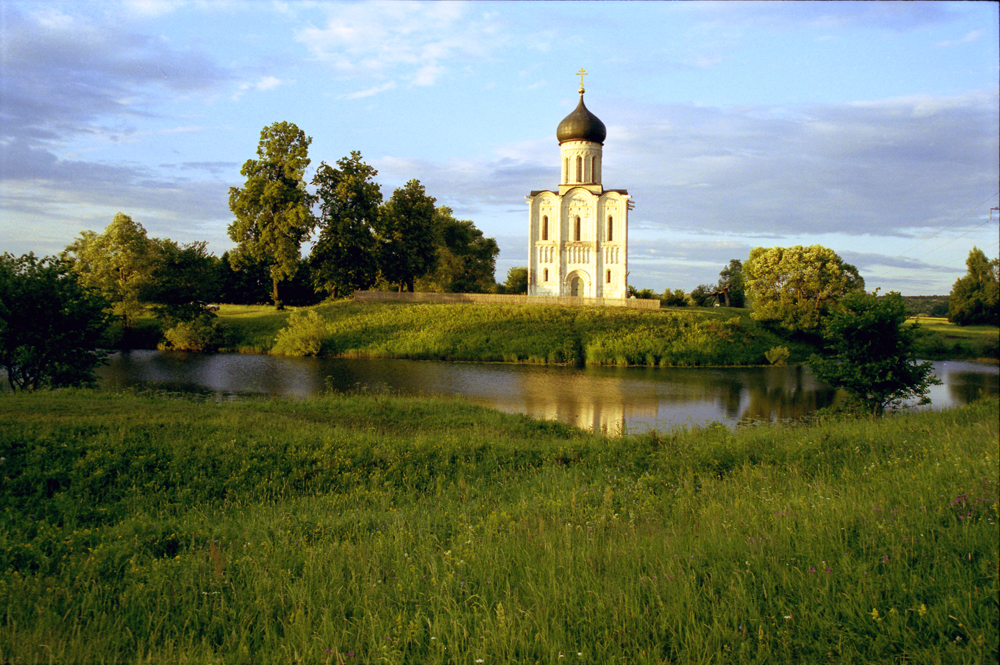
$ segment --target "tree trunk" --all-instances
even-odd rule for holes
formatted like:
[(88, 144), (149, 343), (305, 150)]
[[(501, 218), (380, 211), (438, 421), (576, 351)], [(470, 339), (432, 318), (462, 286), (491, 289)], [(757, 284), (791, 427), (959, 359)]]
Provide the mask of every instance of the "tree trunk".
[(273, 286), (273, 298), (275, 306), (278, 311), (284, 310), (284, 305), (281, 299), (279, 286), (280, 282), (277, 278), (272, 278)]

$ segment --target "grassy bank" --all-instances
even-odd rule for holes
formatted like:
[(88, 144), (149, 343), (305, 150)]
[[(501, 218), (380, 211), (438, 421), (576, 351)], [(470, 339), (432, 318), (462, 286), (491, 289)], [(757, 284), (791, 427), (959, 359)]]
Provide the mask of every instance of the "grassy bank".
[(0, 397), (0, 571), (0, 662), (452, 663), (871, 662), (996, 662), (998, 648), (998, 403), (984, 402), (952, 411), (905, 415), (878, 422), (835, 422), (819, 426), (701, 431), (612, 439), (451, 401), (369, 395), (219, 404), (81, 391)]
[(919, 334), (917, 348), (921, 358), (934, 359), (988, 359), (996, 362), (1000, 356), (1000, 330), (996, 326), (980, 325), (959, 326), (950, 322), (945, 318), (919, 316), (907, 320), (919, 326)]
[[(505, 362), (636, 365), (751, 365), (765, 363), (764, 355), (772, 346), (789, 344), (754, 323), (744, 310), (692, 309), (646, 311), (617, 308), (588, 308), (455, 304), (356, 303), (343, 301), (312, 308), (321, 318), (321, 325), (296, 324), (293, 315), (225, 307), (219, 313), (230, 336), (229, 349), (295, 353), (288, 345), (275, 347), (274, 340), (286, 325), (299, 325), (290, 336), (293, 342), (309, 341), (322, 354), (339, 356)], [(804, 359), (809, 349), (792, 349)]]

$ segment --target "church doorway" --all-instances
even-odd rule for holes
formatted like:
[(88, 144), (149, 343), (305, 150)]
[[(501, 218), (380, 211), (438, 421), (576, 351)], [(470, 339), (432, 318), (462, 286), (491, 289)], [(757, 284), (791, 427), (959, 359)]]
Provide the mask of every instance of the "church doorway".
[(566, 278), (564, 289), (563, 293), (571, 297), (587, 297), (588, 293), (590, 280), (586, 274), (580, 271), (572, 271)]

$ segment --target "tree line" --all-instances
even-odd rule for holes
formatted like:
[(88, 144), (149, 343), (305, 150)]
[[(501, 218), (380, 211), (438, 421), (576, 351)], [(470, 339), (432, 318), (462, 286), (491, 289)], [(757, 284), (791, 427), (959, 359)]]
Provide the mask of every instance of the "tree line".
[[(247, 160), (240, 172), (247, 179), (242, 187), (230, 188), (229, 205), (236, 218), (228, 228), (229, 237), (238, 244), (228, 259), (235, 270), (265, 265), (271, 280), (273, 302), (279, 310), (285, 305), (284, 286), (301, 271), (301, 245), (318, 232), (307, 263), (314, 289), (334, 297), (381, 284), (412, 292), (418, 286), (425, 290), (453, 292), (483, 292), (494, 289), (495, 260), (500, 250), (493, 239), (484, 237), (471, 221), (456, 219), (450, 207), (435, 207), (436, 200), (427, 194), (419, 180), (411, 180), (384, 201), (380, 187), (374, 179), (377, 173), (356, 151), (332, 165), (322, 162), (311, 182), (317, 191), (309, 192), (304, 173), (310, 162), (307, 151), (312, 139), (291, 122), (277, 122), (262, 130), (255, 159)], [(318, 204), (319, 214), (312, 212)]]

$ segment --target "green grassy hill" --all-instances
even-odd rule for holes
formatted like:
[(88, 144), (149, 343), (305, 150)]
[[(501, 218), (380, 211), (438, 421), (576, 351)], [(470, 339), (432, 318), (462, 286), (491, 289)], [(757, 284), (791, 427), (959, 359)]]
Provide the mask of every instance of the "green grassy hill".
[[(558, 307), (467, 304), (422, 304), (337, 302), (313, 308), (320, 316), (323, 325), (307, 325), (304, 318), (294, 325), (284, 345), (274, 346), (275, 338), (293, 315), (224, 307), (219, 314), (232, 336), (231, 349), (295, 353), (296, 341), (318, 340), (322, 354), (343, 356), (507, 362), (638, 365), (751, 365), (765, 363), (764, 355), (772, 346), (789, 344), (756, 324), (745, 311), (707, 308), (648, 311), (614, 308)], [(804, 357), (809, 350), (800, 348), (799, 355)]]

